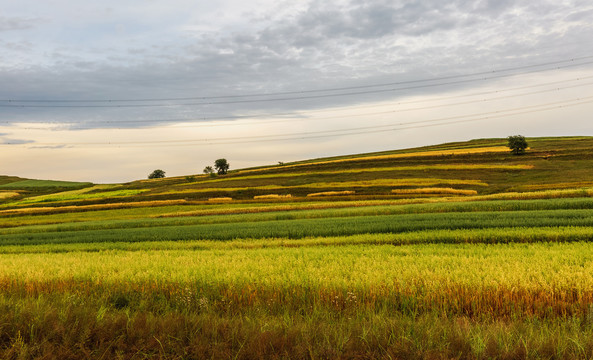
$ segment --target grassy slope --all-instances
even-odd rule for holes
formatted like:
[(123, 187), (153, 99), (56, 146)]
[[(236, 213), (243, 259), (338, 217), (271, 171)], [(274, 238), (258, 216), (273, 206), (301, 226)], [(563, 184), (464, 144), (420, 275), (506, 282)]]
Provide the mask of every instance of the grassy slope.
[[(531, 148), (525, 156), (514, 156), (499, 150), (505, 139), (485, 139), (405, 150), (311, 160), (277, 166), (246, 169), (215, 178), (200, 175), (130, 182), (126, 184), (89, 186), (82, 184), (69, 188), (13, 188), (21, 197), (5, 199), (0, 212), (0, 326), (0, 358), (60, 357), (65, 358), (413, 358), (591, 358), (593, 354), (593, 282), (590, 275), (593, 231), (593, 137), (528, 139)], [(446, 184), (431, 186), (477, 191), (475, 197), (421, 191), (428, 186), (417, 179), (451, 180)], [(355, 195), (309, 199), (306, 194), (323, 191), (356, 190)], [(292, 198), (253, 200), (253, 196), (273, 193), (292, 194)], [(208, 202), (208, 197), (231, 196), (231, 202)], [(410, 194), (393, 194), (393, 189), (417, 189)], [(499, 149), (482, 153), (479, 148)]]
[[(510, 192), (593, 187), (593, 179), (590, 175), (590, 170), (593, 166), (593, 137), (574, 137), (570, 138), (529, 138), (530, 149), (525, 156), (513, 156), (502, 149), (505, 139), (484, 139), (404, 150), (319, 159), (268, 167), (245, 169), (231, 172), (227, 175), (214, 178), (201, 175), (150, 180), (141, 180), (116, 186), (87, 187), (85, 183), (55, 184), (63, 188), (39, 188), (26, 182), (14, 182), (3, 186), (9, 186), (11, 190), (19, 190), (18, 184), (27, 185), (20, 202), (4, 200), (4, 208), (20, 206), (52, 206), (98, 204), (181, 199), (191, 201), (206, 201), (210, 198), (229, 197), (241, 201), (252, 200), (254, 196), (270, 194), (291, 194), (293, 198), (304, 198), (307, 194), (328, 191), (355, 191), (357, 199), (391, 199), (411, 196), (393, 194), (391, 190), (433, 187), (448, 187), (463, 190), (472, 190), (482, 195)], [(54, 196), (34, 197), (38, 195), (70, 190), (72, 186), (83, 189), (78, 197), (67, 193)], [(404, 181), (419, 179), (435, 183), (428, 186)], [(499, 148), (491, 152), (474, 152), (480, 148)], [(489, 186), (479, 186), (480, 181)], [(423, 196), (439, 196), (430, 193)]]

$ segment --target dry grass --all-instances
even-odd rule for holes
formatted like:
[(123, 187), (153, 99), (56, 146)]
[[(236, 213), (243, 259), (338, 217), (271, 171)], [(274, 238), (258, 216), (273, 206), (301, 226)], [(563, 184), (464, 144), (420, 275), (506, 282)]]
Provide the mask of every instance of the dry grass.
[(355, 191), (326, 191), (328, 192), (323, 192), (313, 193), (307, 194), (307, 197), (326, 196), (333, 196), (350, 195), (354, 195), (355, 193)]
[(391, 192), (394, 194), (403, 194), (407, 195), (420, 194), (431, 194), (454, 195), (477, 195), (477, 191), (473, 190), (469, 190), (448, 188), (419, 188), (415, 189), (393, 189)]
[(213, 198), (209, 198), (208, 201), (211, 202), (223, 202), (230, 201), (234, 200), (230, 197), (217, 197)]
[(544, 184), (536, 184), (522, 185), (513, 189), (530, 191), (539, 190), (552, 190), (567, 189), (571, 189), (588, 188), (593, 187), (593, 181), (582, 181), (578, 182), (567, 182)]
[(3, 191), (0, 191), (0, 199), (5, 199), (18, 196), (21, 195), (17, 192)]
[(262, 195), (254, 196), (254, 199), (279, 199), (286, 198), (290, 198), (293, 196), (290, 194), (283, 195), (275, 194), (268, 194), (266, 195)]
[(35, 215), (59, 213), (102, 210), (110, 210), (131, 208), (150, 207), (163, 206), (178, 205), (191, 204), (193, 203), (186, 200), (181, 199), (179, 200), (144, 201), (138, 202), (123, 202), (104, 204), (85, 205), (77, 206), (66, 206), (44, 207), (29, 207), (13, 209), (0, 210), (0, 216), (29, 215)]
[(469, 201), (494, 200), (517, 200), (540, 199), (553, 199), (560, 198), (583, 197), (593, 197), (593, 188), (587, 187), (586, 188), (574, 189), (547, 190), (543, 191), (521, 192), (511, 192), (474, 196), (466, 198)]

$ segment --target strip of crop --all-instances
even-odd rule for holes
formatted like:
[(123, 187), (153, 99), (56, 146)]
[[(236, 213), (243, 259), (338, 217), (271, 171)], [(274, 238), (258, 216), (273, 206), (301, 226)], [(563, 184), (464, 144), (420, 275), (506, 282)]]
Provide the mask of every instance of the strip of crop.
[(147, 189), (141, 189), (137, 190), (119, 190), (90, 193), (70, 193), (68, 194), (60, 193), (24, 199), (16, 203), (17, 205), (24, 204), (59, 202), (73, 202), (83, 200), (113, 198), (120, 198), (138, 195), (149, 190)]
[[(110, 222), (117, 220), (132, 220), (159, 217), (200, 217), (183, 223), (175, 222), (170, 224), (189, 224), (244, 221), (264, 221), (284, 219), (296, 219), (372, 215), (409, 214), (455, 212), (501, 211), (555, 210), (560, 209), (593, 209), (593, 198), (567, 198), (565, 199), (506, 200), (495, 200), (475, 202), (445, 202), (441, 199), (433, 199), (354, 201), (310, 202), (292, 203), (254, 203), (210, 205), (179, 205), (82, 212), (4, 218), (0, 218), (0, 227), (11, 227), (97, 221), (97, 227), (108, 227)], [(253, 214), (242, 218), (227, 216)], [(42, 231), (53, 231), (51, 227), (45, 227)], [(211, 217), (215, 215), (228, 215), (224, 217)], [(72, 230), (78, 225), (72, 224)], [(0, 230), (0, 234), (7, 232)]]
[[(157, 208), (147, 213), (145, 208), (93, 213), (71, 214), (67, 217), (63, 215), (51, 215), (40, 218), (39, 216), (30, 218), (30, 222), (17, 222), (13, 219), (8, 219), (8, 223), (18, 228), (0, 230), (0, 234), (6, 234), (24, 232), (39, 232), (117, 228), (159, 226), (166, 225), (170, 226), (241, 222), (253, 222), (277, 220), (286, 220), (383, 215), (423, 214), (453, 212), (464, 213), (468, 212), (513, 211), (565, 210), (593, 209), (593, 198), (576, 199), (531, 200), (519, 201), (449, 202), (428, 204), (388, 205), (374, 205), (381, 202), (360, 202), (353, 206), (348, 202), (311, 203), (262, 206), (253, 205), (234, 206), (222, 205), (214, 207), (210, 206), (195, 206), (199, 209), (186, 212), (164, 213), (166, 210), (183, 209), (187, 207)], [(184, 217), (188, 219), (155, 219), (155, 217), (172, 218)], [(58, 219), (73, 223), (59, 225)], [(55, 225), (41, 226), (44, 220)]]
[(521, 243), (547, 243), (590, 242), (593, 238), (593, 227), (561, 227), (529, 227), (445, 230), (425, 230), (395, 234), (389, 233), (348, 235), (350, 236), (310, 237), (299, 239), (275, 238), (251, 239), (235, 239), (226, 241), (206, 240), (174, 241), (113, 242), (77, 243), (58, 243), (21, 246), (23, 245), (6, 245), (0, 246), (0, 254), (36, 254), (79, 252), (120, 251), (205, 250), (255, 249), (272, 248), (321, 247), (330, 247), (352, 245), (393, 245), (398, 246), (424, 244), (498, 244)]
[(0, 199), (5, 199), (18, 196), (21, 195), (17, 192), (1, 191), (0, 192)]
[[(228, 181), (248, 180), (274, 178), (296, 177), (318, 175), (351, 174), (374, 172), (418, 171), (435, 170), (526, 170), (533, 169), (533, 165), (519, 164), (515, 165), (493, 164), (438, 164), (434, 165), (423, 165), (409, 166), (360, 168), (327, 171), (321, 170), (317, 170), (313, 172), (297, 172), (289, 173), (285, 172), (274, 174), (248, 175), (241, 176), (242, 171), (237, 175), (225, 178), (205, 179), (199, 183), (216, 183)], [(173, 186), (187, 186), (187, 184), (177, 184)]]
[(318, 189), (322, 188), (327, 189), (345, 189), (354, 188), (377, 187), (417, 186), (452, 185), (488, 186), (488, 184), (480, 180), (464, 179), (448, 179), (426, 178), (404, 178), (400, 179), (384, 179), (368, 180), (335, 182), (322, 182), (294, 185), (270, 185), (247, 187), (232, 187), (204, 188), (180, 190), (170, 190), (157, 194), (183, 194), (198, 193), (221, 192), (228, 192), (252, 190), (268, 190), (291, 189)]
[(393, 194), (402, 195), (414, 195), (429, 194), (452, 195), (477, 195), (477, 191), (473, 190), (468, 190), (449, 188), (417, 188), (415, 189), (394, 189), (390, 192)]
[[(14, 231), (18, 233), (0, 235), (0, 245), (20, 245), (50, 243), (103, 242), (120, 241), (137, 242), (146, 241), (191, 240), (207, 239), (216, 240), (229, 240), (241, 238), (289, 238), (296, 239), (317, 236), (342, 236), (372, 233), (398, 233), (433, 229), (434, 230), (476, 229), (514, 227), (528, 227), (573, 226), (586, 227), (593, 226), (593, 210), (552, 210), (550, 211), (520, 211), (498, 212), (452, 213), (367, 216), (309, 219), (262, 221), (258, 222), (248, 221), (199, 225), (169, 226), (152, 226), (160, 223), (154, 221), (122, 222), (114, 229), (93, 229), (91, 224), (91, 230), (60, 228), (53, 232), (38, 228), (5, 229), (4, 231)], [(169, 221), (184, 219), (160, 219)]]

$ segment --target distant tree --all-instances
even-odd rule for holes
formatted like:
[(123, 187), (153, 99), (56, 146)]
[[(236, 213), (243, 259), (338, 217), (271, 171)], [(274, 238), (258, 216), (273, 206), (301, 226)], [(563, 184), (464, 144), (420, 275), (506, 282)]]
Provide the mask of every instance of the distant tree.
[(510, 136), (506, 139), (508, 139), (508, 146), (511, 150), (511, 153), (515, 155), (521, 155), (525, 153), (525, 151), (528, 146), (528, 144), (524, 137), (520, 135), (516, 135), (514, 136)]
[(148, 175), (148, 179), (152, 179), (163, 178), (165, 177), (165, 173), (163, 170), (157, 169), (158, 170), (154, 170), (152, 173)]
[(216, 160), (214, 166), (220, 176), (226, 174), (230, 166), (226, 159), (222, 158)]
[(207, 166), (203, 169), (203, 173), (206, 174), (210, 174), (214, 173), (214, 170), (212, 166)]

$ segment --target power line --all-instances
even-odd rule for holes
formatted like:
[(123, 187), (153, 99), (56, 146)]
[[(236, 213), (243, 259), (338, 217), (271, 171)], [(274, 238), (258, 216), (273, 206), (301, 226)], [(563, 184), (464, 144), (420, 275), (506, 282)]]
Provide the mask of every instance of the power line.
[[(384, 111), (360, 113), (344, 115), (337, 115), (321, 117), (315, 117), (295, 118), (279, 120), (261, 121), (255, 122), (258, 124), (272, 123), (293, 122), (296, 120), (308, 121), (315, 120), (340, 119), (365, 116), (391, 114), (403, 112), (434, 109), (439, 108), (487, 102), (533, 95), (559, 91), (581, 87), (593, 85), (593, 81), (588, 83), (578, 84), (570, 86), (561, 87), (509, 95), (458, 102), (412, 108), (400, 109), (392, 109)], [(500, 93), (549, 85), (557, 85), (562, 83), (578, 81), (593, 78), (593, 76), (584, 77), (547, 83), (486, 92), (477, 93), (479, 94), (491, 94)], [(234, 125), (248, 125), (254, 123), (206, 124), (200, 124), (182, 125), (176, 127), (190, 127), (194, 128), (201, 127), (227, 126)], [(397, 103), (391, 106), (417, 103), (428, 103), (440, 100), (440, 99), (431, 100), (402, 102)], [(25, 127), (21, 127), (22, 129), (33, 130), (40, 130), (57, 131), (56, 129)], [(457, 95), (448, 98), (471, 97), (476, 95), (476, 94)], [(129, 120), (116, 123), (125, 123), (129, 122), (136, 123), (145, 121), (139, 120), (137, 121)], [(93, 129), (97, 127), (76, 127), (76, 130), (87, 129)], [(370, 107), (374, 108), (387, 106), (385, 105), (365, 106), (366, 108)], [(297, 115), (301, 116), (304, 114), (288, 113), (284, 113), (284, 115)], [(180, 119), (176, 119), (175, 122), (180, 122)], [(326, 112), (329, 110), (321, 110), (321, 112)], [(101, 122), (104, 123), (109, 123), (114, 121)], [(184, 121), (192, 121), (188, 119)]]
[(402, 130), (423, 128), (447, 125), (472, 122), (481, 121), (504, 117), (513, 116), (552, 110), (591, 103), (593, 101), (589, 100), (567, 105), (559, 105), (547, 108), (526, 111), (506, 114), (501, 114), (481, 117), (472, 119), (460, 120), (454, 120), (446, 122), (413, 126), (396, 126), (391, 128), (376, 130), (372, 130), (340, 134), (319, 135), (306, 137), (299, 136), (291, 138), (273, 139), (251, 140), (241, 141), (193, 144), (185, 144), (181, 145), (177, 144), (161, 145), (159, 147), (185, 146), (208, 145), (227, 145), (236, 144), (255, 143), (281, 141), (294, 140), (306, 140), (320, 138), (351, 136), (376, 133), (381, 133)]
[[(168, 145), (180, 146), (197, 145), (229, 144), (270, 141), (280, 141), (354, 135), (426, 127), (484, 120), (495, 118), (552, 110), (585, 104), (593, 102), (593, 96), (537, 105), (527, 106), (489, 112), (411, 122), (401, 122), (394, 124), (360, 127), (344, 129), (282, 134), (204, 139), (170, 140), (110, 142), (64, 143), (2, 144), (7, 145), (50, 146), (74, 146), (97, 145), (150, 145), (150, 147)], [(464, 121), (460, 118), (469, 118)], [(406, 125), (410, 126), (401, 128)]]
[[(447, 76), (429, 79), (413, 80), (409, 81), (370, 85), (317, 90), (312, 90), (244, 95), (233, 95), (206, 97), (185, 98), (153, 99), (87, 100), (28, 100), (4, 99), (0, 101), (9, 104), (0, 104), (0, 107), (21, 108), (123, 108), (193, 106), (254, 103), (315, 99), (381, 93), (460, 84), (508, 77), (526, 74), (556, 70), (591, 64), (593, 61), (578, 63), (574, 62), (593, 58), (593, 55), (566, 60), (490, 71), (477, 73)], [(567, 65), (524, 72), (483, 77), (476, 79), (461, 80), (441, 83), (382, 89), (358, 91), (353, 91), (342, 93), (262, 99), (235, 100), (169, 104), (110, 104), (116, 102), (153, 102), (199, 100), (231, 99), (253, 97), (276, 96), (337, 91), (356, 90), (379, 87), (404, 85), (479, 76), (560, 64), (571, 63)], [(34, 102), (39, 103), (111, 103), (108, 105), (27, 105)], [(13, 104), (15, 103), (27, 103), (25, 104)]]

